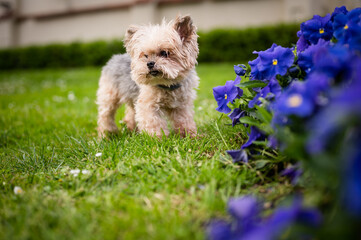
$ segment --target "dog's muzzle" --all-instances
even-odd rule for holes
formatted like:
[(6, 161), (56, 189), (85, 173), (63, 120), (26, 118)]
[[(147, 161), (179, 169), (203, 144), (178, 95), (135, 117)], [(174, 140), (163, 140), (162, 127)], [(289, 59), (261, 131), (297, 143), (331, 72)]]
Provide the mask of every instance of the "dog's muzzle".
[(154, 70), (155, 62), (153, 61), (151, 61), (147, 63), (147, 66), (150, 71), (149, 70), (149, 74), (151, 74), (152, 76), (156, 76), (160, 73), (158, 72), (160, 71)]
[(150, 70), (154, 68), (155, 62), (153, 61), (151, 61), (147, 63), (148, 70), (149, 68)]
[(153, 70), (149, 72), (152, 76), (156, 76), (159, 75), (160, 72), (156, 70)]

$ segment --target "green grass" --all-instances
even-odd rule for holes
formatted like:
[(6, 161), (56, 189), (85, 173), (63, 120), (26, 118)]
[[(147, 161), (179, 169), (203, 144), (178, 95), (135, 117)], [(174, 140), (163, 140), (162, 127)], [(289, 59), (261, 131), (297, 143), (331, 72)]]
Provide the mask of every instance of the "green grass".
[[(233, 66), (229, 64), (201, 64), (197, 68), (201, 81), (195, 106), (196, 112), (195, 120), (201, 137), (196, 139), (184, 138), (174, 135), (160, 141), (147, 135), (127, 132), (124, 125), (120, 125), (121, 133), (117, 137), (101, 141), (97, 139), (95, 94), (101, 68), (91, 68), (0, 72), (0, 239), (204, 239), (206, 225), (213, 217), (226, 215), (225, 207), (229, 197), (250, 193), (264, 194), (270, 199), (276, 199), (289, 191), (289, 187), (275, 183), (260, 184), (259, 172), (245, 165), (233, 165), (224, 150), (237, 149), (247, 139), (243, 128), (239, 127), (232, 128), (226, 118), (220, 119), (220, 114), (214, 110), (216, 105), (212, 95), (212, 87), (223, 84), (228, 80), (234, 79)], [(89, 170), (89, 174), (80, 174), (74, 177), (69, 171), (73, 169)], [(14, 186), (19, 186), (24, 190), (24, 194), (14, 195)], [(121, 120), (125, 109), (121, 109), (117, 115), (117, 121)], [(95, 153), (102, 153), (101, 157), (95, 157)]]

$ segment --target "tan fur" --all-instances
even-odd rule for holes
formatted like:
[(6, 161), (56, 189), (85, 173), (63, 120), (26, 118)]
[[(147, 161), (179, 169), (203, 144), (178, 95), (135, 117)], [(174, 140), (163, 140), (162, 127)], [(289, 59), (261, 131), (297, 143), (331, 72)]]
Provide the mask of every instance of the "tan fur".
[[(97, 94), (98, 114), (98, 132), (102, 136), (107, 132), (116, 132), (117, 128), (114, 119), (115, 112), (120, 105), (124, 103), (127, 107), (124, 120), (130, 130), (137, 129), (159, 137), (169, 134), (167, 126), (167, 119), (172, 121), (174, 129), (183, 136), (187, 134), (195, 136), (197, 132), (196, 125), (193, 119), (194, 113), (193, 101), (196, 97), (195, 87), (197, 89), (199, 79), (195, 71), (196, 59), (198, 55), (198, 47), (196, 29), (189, 16), (179, 17), (167, 24), (164, 20), (161, 25), (131, 26), (126, 32), (124, 43), (131, 60), (128, 60), (128, 55), (115, 55), (103, 69)], [(173, 86), (178, 84), (181, 86), (173, 91), (160, 86)], [(154, 62), (154, 67), (149, 66), (150, 62)]]

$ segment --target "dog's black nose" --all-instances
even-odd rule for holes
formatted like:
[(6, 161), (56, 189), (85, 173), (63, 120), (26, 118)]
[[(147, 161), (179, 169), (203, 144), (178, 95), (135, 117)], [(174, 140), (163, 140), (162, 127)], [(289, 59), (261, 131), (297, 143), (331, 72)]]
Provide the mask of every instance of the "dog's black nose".
[(147, 63), (148, 68), (151, 69), (154, 67), (155, 63), (154, 61), (151, 61)]

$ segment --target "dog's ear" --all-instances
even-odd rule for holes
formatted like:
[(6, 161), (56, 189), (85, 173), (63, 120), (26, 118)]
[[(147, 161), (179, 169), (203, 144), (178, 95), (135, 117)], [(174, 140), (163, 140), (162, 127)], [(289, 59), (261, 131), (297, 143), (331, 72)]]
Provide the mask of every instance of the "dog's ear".
[(188, 15), (184, 16), (177, 16), (177, 17), (174, 22), (173, 26), (180, 36), (180, 37), (183, 42), (188, 40), (192, 35), (196, 34), (196, 28), (193, 24), (193, 22), (190, 16)]
[(130, 43), (133, 37), (133, 36), (139, 28), (138, 26), (132, 25), (130, 25), (125, 34), (125, 36), (123, 41), (125, 46), (128, 52), (129, 49), (130, 44), (131, 45)]

